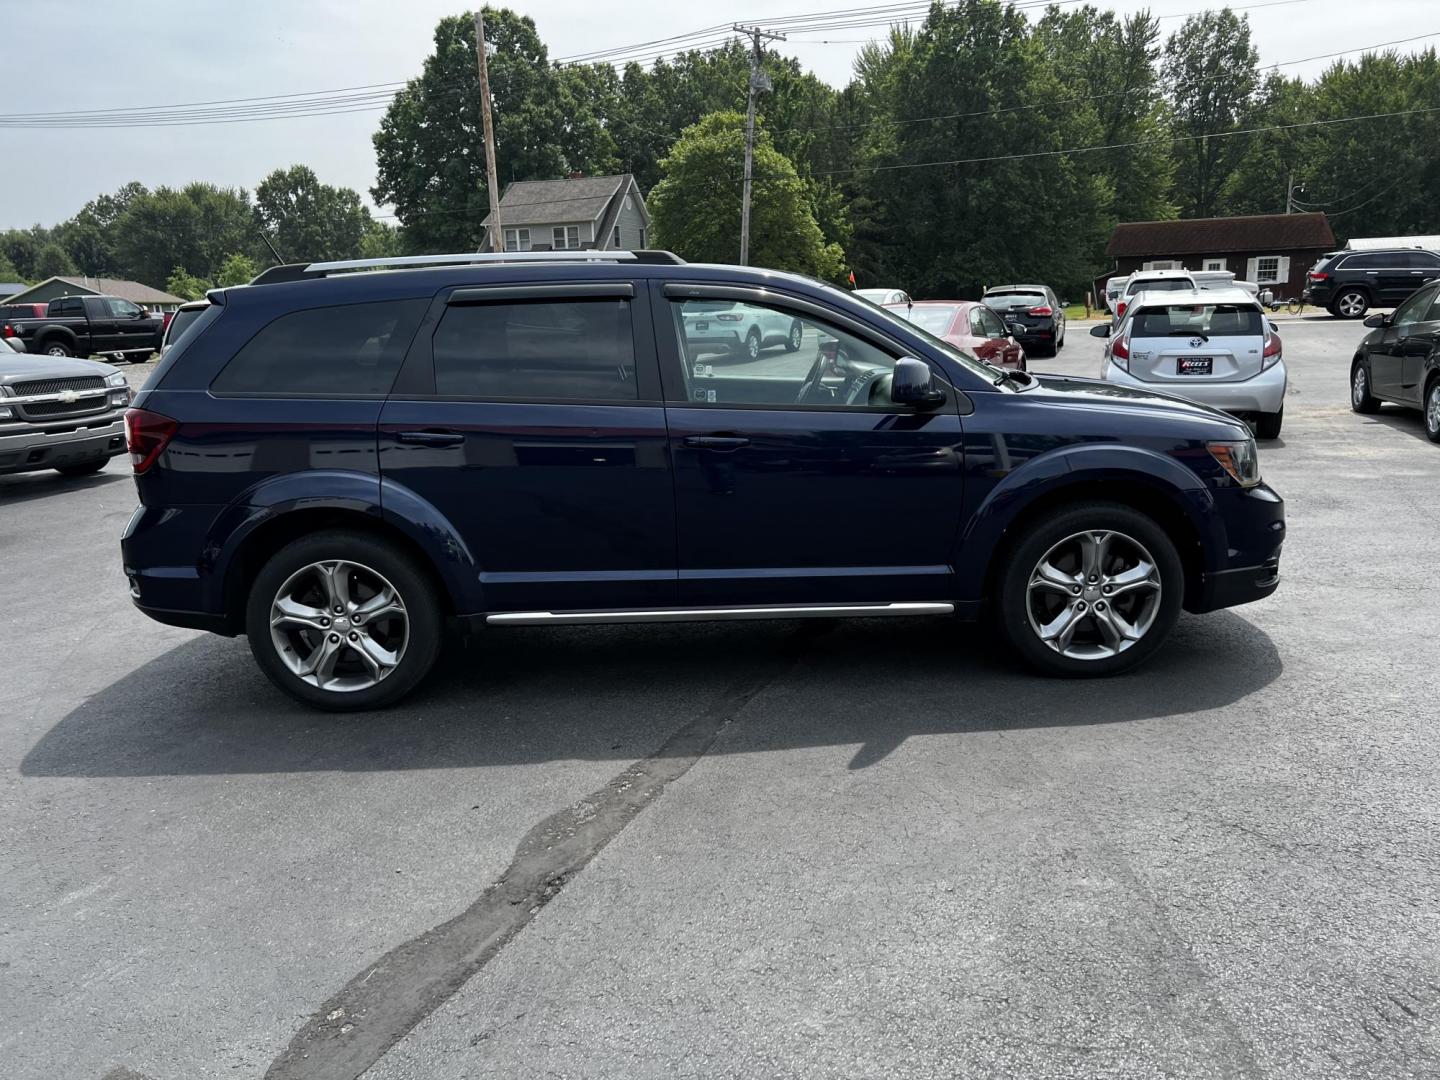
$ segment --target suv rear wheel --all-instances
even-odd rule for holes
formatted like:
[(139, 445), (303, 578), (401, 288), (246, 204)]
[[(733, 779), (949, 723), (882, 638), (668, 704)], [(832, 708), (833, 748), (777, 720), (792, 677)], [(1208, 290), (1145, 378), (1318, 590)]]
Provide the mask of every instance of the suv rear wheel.
[(1370, 305), (1369, 295), (1363, 289), (1355, 288), (1347, 288), (1341, 290), (1335, 297), (1330, 307), (1331, 314), (1341, 318), (1352, 319), (1363, 317)]
[(1080, 677), (1110, 675), (1139, 665), (1161, 645), (1177, 619), (1183, 599), (1184, 577), (1180, 558), (1172, 541), (1152, 518), (1121, 504), (1096, 502), (1075, 505), (1041, 521), (1019, 542), (1002, 573), (998, 602), (999, 621), (1005, 636), (1030, 665), (1049, 675)]
[(306, 704), (334, 711), (363, 710), (392, 704), (413, 689), (432, 669), (442, 644), (439, 602), (427, 577), (407, 554), (384, 539), (344, 530), (329, 530), (295, 540), (269, 559), (253, 581), (247, 601), (245, 623), (250, 646), (259, 666), (277, 687)]

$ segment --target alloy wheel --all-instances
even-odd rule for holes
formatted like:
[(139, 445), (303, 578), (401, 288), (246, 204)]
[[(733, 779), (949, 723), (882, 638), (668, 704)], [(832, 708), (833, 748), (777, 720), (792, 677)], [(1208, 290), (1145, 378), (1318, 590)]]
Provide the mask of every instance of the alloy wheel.
[(747, 355), (752, 359), (757, 359), (760, 353), (761, 347), (761, 343), (758, 334), (752, 334), (747, 338), (746, 347)]
[(1142, 640), (1153, 625), (1161, 607), (1162, 582), (1159, 567), (1144, 546), (1130, 536), (1111, 530), (1088, 530), (1064, 538), (1049, 549), (1032, 570), (1026, 592), (1026, 607), (1030, 626), (1041, 642), (1067, 658), (1078, 660), (1098, 660), (1116, 656)]
[(798, 324), (792, 327), (790, 334), (790, 342), (792, 351), (799, 349), (802, 343), (803, 337), (803, 329)]
[(270, 615), (271, 640), (279, 656), (290, 672), (308, 684), (327, 691), (350, 692), (370, 689), (391, 674), (401, 664), (409, 639), (410, 622), (403, 599), (390, 582), (373, 569), (352, 561), (334, 560), (308, 564), (286, 579), (272, 601)]
[(1366, 369), (1361, 365), (1357, 365), (1355, 371), (1352, 382), (1352, 400), (1355, 406), (1359, 407), (1365, 400), (1368, 390)]
[(1341, 314), (1348, 318), (1354, 318), (1363, 314), (1368, 305), (1363, 295), (1357, 292), (1347, 292), (1340, 297), (1337, 302), (1337, 307)]
[(1425, 416), (1428, 430), (1432, 436), (1440, 434), (1440, 378), (1432, 384), (1428, 395)]
[(67, 357), (69, 354), (65, 346), (55, 345), (49, 347), (46, 351), (46, 355), (58, 357)]

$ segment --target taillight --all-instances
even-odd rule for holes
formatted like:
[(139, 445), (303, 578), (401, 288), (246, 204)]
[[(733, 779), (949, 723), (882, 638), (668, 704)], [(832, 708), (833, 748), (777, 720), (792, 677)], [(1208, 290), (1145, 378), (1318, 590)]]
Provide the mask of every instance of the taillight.
[(131, 408), (125, 412), (127, 447), (131, 455), (133, 471), (136, 475), (143, 474), (153, 465), (178, 429), (178, 423), (169, 417), (143, 409)]
[(1122, 301), (1117, 304), (1116, 312), (1117, 318), (1122, 317), (1127, 309), (1127, 302)]
[(1328, 280), (1330, 276), (1327, 272), (1316, 272), (1312, 271), (1308, 275), (1309, 280), (1314, 281), (1321, 281)]
[(1282, 353), (1282, 343), (1279, 337), (1267, 330), (1262, 358), (1262, 370), (1268, 369), (1280, 360)]
[(0, 330), (0, 337), (8, 338), (12, 338), (16, 336), (16, 333), (14, 327), (6, 323)]
[(1053, 309), (1047, 305), (1042, 305), (1030, 309), (1028, 315), (1043, 317), (1053, 315)]
[(716, 321), (731, 322), (738, 322), (743, 319), (743, 315), (736, 313), (724, 313), (715, 316)]
[(1111, 348), (1111, 358), (1124, 370), (1129, 371), (1130, 352), (1126, 336), (1122, 336), (1114, 341)]

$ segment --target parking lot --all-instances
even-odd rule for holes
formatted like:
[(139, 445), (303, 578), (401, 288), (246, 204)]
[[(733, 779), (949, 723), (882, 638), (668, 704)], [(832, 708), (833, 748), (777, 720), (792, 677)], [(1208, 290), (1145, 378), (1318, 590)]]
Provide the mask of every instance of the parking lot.
[[(928, 620), (506, 629), (456, 647), (425, 690), (387, 713), (341, 717), (304, 710), (271, 688), (244, 643), (157, 625), (131, 610), (117, 544), (135, 497), (123, 460), (93, 478), (0, 477), (0, 536), (10, 600), (0, 639), (7, 662), (0, 787), (0, 1073), (9, 1078), (317, 1078), (910, 1076), (1394, 1078), (1440, 1075), (1440, 801), (1434, 624), (1440, 605), (1440, 456), (1415, 413), (1352, 414), (1346, 381), (1359, 325), (1315, 317), (1279, 321), (1291, 377), (1283, 440), (1261, 445), (1262, 473), (1288, 500), (1282, 588), (1255, 605), (1182, 621), (1149, 665), (1119, 679), (1063, 683), (1030, 676), (981, 629)], [(1096, 375), (1101, 343), (1073, 323), (1065, 351), (1031, 370)]]

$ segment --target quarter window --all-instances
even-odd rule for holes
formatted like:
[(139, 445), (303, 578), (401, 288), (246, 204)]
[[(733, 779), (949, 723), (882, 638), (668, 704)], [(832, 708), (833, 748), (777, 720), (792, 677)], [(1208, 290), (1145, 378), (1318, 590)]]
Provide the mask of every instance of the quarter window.
[(433, 342), (435, 388), (438, 395), (463, 398), (586, 401), (632, 401), (638, 398), (629, 302), (616, 299), (457, 304), (448, 307), (435, 332)]
[(296, 397), (337, 396), (382, 397), (388, 393), (403, 357), (429, 302), (423, 299), (307, 309), (284, 315), (265, 326), (231, 359), (212, 383), (211, 389), (218, 393), (291, 396)]
[(698, 406), (748, 407), (752, 406), (893, 407), (888, 392), (896, 358), (852, 333), (786, 310), (763, 305), (720, 299), (697, 299), (671, 303), (671, 313), (679, 347), (687, 401)]

